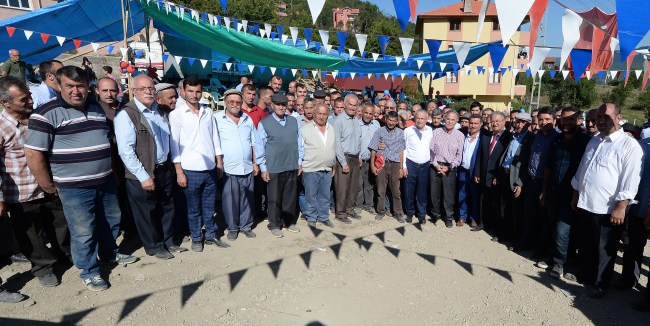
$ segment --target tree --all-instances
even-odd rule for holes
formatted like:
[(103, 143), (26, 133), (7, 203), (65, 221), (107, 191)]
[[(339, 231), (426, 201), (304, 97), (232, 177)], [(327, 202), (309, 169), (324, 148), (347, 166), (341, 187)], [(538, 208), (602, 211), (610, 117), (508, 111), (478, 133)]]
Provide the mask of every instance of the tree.
[(546, 92), (549, 98), (550, 105), (558, 107), (571, 105), (583, 109), (588, 109), (598, 98), (595, 89), (595, 81), (593, 80), (581, 79), (577, 84), (573, 78), (563, 79), (561, 75), (557, 74), (555, 78), (548, 80), (548, 87)]

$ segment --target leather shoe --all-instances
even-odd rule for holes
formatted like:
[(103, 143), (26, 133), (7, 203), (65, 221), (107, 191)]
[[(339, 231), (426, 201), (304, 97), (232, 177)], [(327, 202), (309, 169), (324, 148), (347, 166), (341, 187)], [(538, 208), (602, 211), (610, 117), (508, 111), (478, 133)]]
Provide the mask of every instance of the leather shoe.
[(167, 249), (169, 253), (179, 253), (188, 251), (188, 249), (186, 248), (174, 245), (171, 246), (167, 248)]
[(418, 219), (418, 223), (424, 225), (422, 224), (426, 224), (426, 218), (424, 217), (419, 217)]
[(448, 219), (445, 219), (445, 226), (448, 228), (452, 228), (453, 226), (453, 224), (452, 220)]
[(17, 303), (26, 299), (28, 297), (27, 296), (17, 293), (10, 292), (6, 290), (2, 289), (0, 289), (0, 302), (7, 303)]
[(227, 248), (231, 247), (229, 244), (219, 239), (215, 238), (211, 239), (207, 239), (205, 240), (205, 244), (210, 245), (214, 245), (221, 248)]
[(162, 250), (152, 255), (155, 257), (161, 260), (166, 260), (174, 258), (174, 257), (171, 253), (166, 250)]
[(360, 215), (355, 211), (354, 210), (352, 214), (348, 214), (348, 217), (351, 218), (358, 220), (362, 219), (361, 218), (361, 215)]
[(479, 225), (477, 225), (473, 227), (472, 226), (471, 231), (472, 231), (476, 232), (481, 231), (483, 230), (483, 226)]
[(308, 226), (311, 228), (316, 228), (316, 222), (314, 221), (308, 221)]
[(191, 247), (192, 251), (197, 252), (202, 252), (204, 248), (204, 245), (202, 241), (192, 241)]
[(238, 236), (238, 232), (236, 231), (228, 231), (227, 238), (228, 240), (232, 241), (236, 240)]
[(45, 287), (55, 287), (59, 285), (60, 283), (56, 276), (52, 273), (47, 273), (49, 274), (42, 275), (37, 277), (40, 284)]
[(334, 223), (329, 220), (325, 220), (327, 221), (322, 221), (321, 223), (328, 227), (333, 228), (335, 227)]
[[(413, 216), (411, 215), (407, 215), (405, 221), (407, 223), (412, 223)], [(400, 223), (402, 223), (401, 221)]]
[(352, 223), (352, 221), (346, 216), (342, 217), (336, 217), (336, 219), (343, 223), (348, 224)]
[(469, 225), (473, 228), (473, 227), (477, 227), (478, 225), (475, 221), (471, 221)]
[(243, 234), (248, 238), (256, 238), (256, 234), (252, 231), (248, 230), (250, 231), (242, 231)]
[(588, 296), (593, 299), (601, 299), (605, 297), (607, 293), (607, 292), (605, 289), (598, 287), (592, 292), (591, 293), (590, 292)]

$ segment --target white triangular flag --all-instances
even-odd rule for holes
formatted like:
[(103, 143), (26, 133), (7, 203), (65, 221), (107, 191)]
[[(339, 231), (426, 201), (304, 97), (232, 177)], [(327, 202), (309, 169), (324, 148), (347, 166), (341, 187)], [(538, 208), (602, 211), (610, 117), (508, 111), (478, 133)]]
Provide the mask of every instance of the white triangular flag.
[(526, 15), (527, 15), (535, 0), (495, 0), (497, 14), (501, 32), (503, 45), (506, 45), (517, 31)]
[(443, 72), (445, 70), (447, 63), (441, 62), (439, 62), (440, 67), (440, 71)]
[(367, 41), (367, 35), (365, 34), (356, 34), (356, 39), (360, 55), (363, 55), (364, 50), (365, 52), (365, 48)]
[(310, 11), (312, 18), (313, 24), (315, 25), (318, 17), (322, 11), (323, 7), (325, 3), (325, 0), (307, 0)]
[(208, 14), (208, 19), (211, 26), (214, 27), (215, 25), (215, 18), (213, 14)]
[(191, 18), (197, 20), (198, 23), (198, 11), (194, 10), (192, 10), (191, 13)]
[(231, 19), (229, 17), (223, 17), (224, 21), (224, 24), (229, 32), (230, 29), (230, 27)]
[(180, 60), (181, 61), (183, 57), (181, 56), (174, 56), (175, 59), (178, 64), (180, 64)]
[(331, 73), (334, 79), (336, 79), (337, 75), (338, 75), (338, 71), (332, 71)]
[(545, 70), (543, 69), (539, 69), (537, 72), (538, 78), (540, 78), (541, 79), (545, 72)]
[(642, 70), (634, 70), (635, 75), (637, 79), (640, 77)]
[(272, 25), (267, 23), (265, 23), (264, 26), (264, 30), (266, 34), (267, 38), (270, 38), (272, 27)]
[(93, 49), (94, 52), (98, 52), (97, 51), (99, 47), (99, 44), (95, 43), (91, 43), (91, 45)]
[(397, 56), (395, 57), (396, 63), (396, 65), (399, 66), (399, 65), (402, 61), (403, 58), (399, 56)]
[(318, 75), (318, 71), (316, 70), (311, 70), (312, 76), (312, 77), (316, 78)]
[(243, 24), (239, 23), (241, 24), (237, 24), (237, 29), (236, 27), (237, 32), (241, 32), (242, 28), (243, 28)]
[(480, 10), (479, 13), (478, 23), (477, 36), (476, 40), (479, 41), (482, 30), (483, 25), (485, 18), (486, 13), (490, 0), (482, 0), (482, 5)]
[(225, 62), (227, 72), (228, 71), (231, 69), (232, 65), (232, 63), (230, 62)]
[(404, 79), (404, 78), (406, 74), (407, 73), (402, 72), (401, 74), (400, 72), (400, 76), (403, 81)]
[(356, 75), (356, 72), (350, 72), (351, 79), (354, 79)]
[(185, 8), (183, 7), (182, 6), (178, 12), (178, 16), (181, 20), (185, 20), (184, 19)]
[(384, 77), (387, 81), (388, 79), (388, 78), (390, 74), (391, 73), (386, 72), (384, 73), (383, 74)]
[(253, 73), (255, 66), (256, 65), (248, 65), (249, 72), (252, 73)]
[(127, 53), (128, 49), (126, 48), (120, 47), (120, 51), (122, 55), (122, 58), (125, 59), (126, 59), (127, 55)]
[(266, 30), (264, 29), (260, 29), (260, 35), (263, 39), (267, 34), (266, 33)]
[(512, 73), (515, 77), (519, 72), (519, 69), (517, 68), (512, 68)]
[(528, 66), (531, 71), (532, 76), (536, 76), (537, 72), (542, 65), (548, 54), (550, 50), (550, 48), (546, 47), (535, 47), (534, 51), (534, 55)]
[(290, 27), (290, 31), (293, 44), (295, 46), (297, 42), (298, 32), (298, 28), (296, 27)]
[(276, 67), (269, 67), (270, 71), (271, 71), (272, 75), (275, 75), (276, 69)]
[[(329, 38), (329, 31), (323, 30), (319, 30), (319, 32), (322, 44), (328, 44)], [(329, 53), (329, 50), (328, 51)]]
[(563, 68), (566, 61), (570, 53), (570, 52), (579, 40), (580, 38), (580, 28), (583, 22), (583, 18), (572, 10), (566, 9), (562, 17), (562, 34), (564, 39), (561, 51), (560, 64), (559, 68)]
[(407, 60), (409, 56), (414, 40), (415, 39), (409, 38), (403, 38), (401, 37), (399, 38), (403, 54), (404, 60)]
[(332, 45), (326, 44), (324, 46), (326, 50), (326, 53), (329, 54), (332, 48)]
[(618, 71), (609, 71), (610, 78), (613, 80), (614, 79), (616, 79), (616, 74), (617, 76)]
[(166, 14), (169, 14), (171, 10), (171, 7), (169, 3), (167, 2), (165, 2), (165, 6)]
[(564, 80), (565, 79), (566, 79), (569, 73), (569, 70), (562, 70), (561, 72)]
[(24, 30), (24, 33), (27, 40), (29, 40), (33, 33), (33, 32), (28, 30)]
[(291, 69), (292, 74), (295, 78), (297, 71), (297, 69)]
[(353, 57), (356, 51), (355, 49), (348, 49), (348, 51), (350, 58), (348, 59), (353, 59)]
[(372, 73), (368, 73), (367, 76), (368, 79), (372, 79), (371, 78), (373, 74)]
[(242, 20), (242, 28), (245, 34), (246, 33), (247, 33), (248, 24), (248, 20)]
[(459, 67), (463, 67), (468, 54), (471, 47), (471, 43), (459, 42), (453, 42), (453, 48), (455, 52), (458, 62)]
[(62, 36), (56, 36), (57, 40), (61, 47), (62, 45), (63, 47), (63, 44), (66, 38)]
[(587, 70), (586, 69), (585, 73), (587, 80), (590, 80), (591, 75), (591, 71)]
[[(613, 54), (617, 48), (619, 44), (619, 40), (616, 38), (611, 37), (610, 40), (610, 49)], [(612, 58), (613, 60), (613, 55)]]
[(416, 60), (417, 66), (419, 70), (423, 64), (424, 61), (422, 60)]
[(377, 53), (372, 53), (373, 62), (376, 62), (379, 56), (379, 54)]
[(204, 59), (200, 59), (200, 62), (203, 68), (205, 68), (206, 65), (208, 60)]
[(283, 34), (281, 38), (283, 44), (285, 44), (289, 36), (285, 34)]

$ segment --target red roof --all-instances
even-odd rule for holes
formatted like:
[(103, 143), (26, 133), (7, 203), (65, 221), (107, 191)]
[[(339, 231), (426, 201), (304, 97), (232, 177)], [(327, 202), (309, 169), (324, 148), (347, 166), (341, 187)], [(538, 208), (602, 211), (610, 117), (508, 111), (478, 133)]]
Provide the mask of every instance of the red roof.
[(366, 74), (359, 74), (354, 79), (350, 78), (338, 78), (334, 79), (331, 75), (327, 75), (324, 84), (326, 84), (330, 87), (335, 87), (340, 90), (349, 90), (360, 91), (364, 90), (366, 86), (373, 86), (376, 91), (382, 92), (385, 90), (390, 90), (393, 86), (396, 92), (400, 92), (405, 85), (409, 84), (413, 89), (417, 89), (418, 81), (416, 77), (410, 79), (406, 77), (403, 83), (401, 77), (396, 77), (394, 82), (391, 84), (392, 77), (391, 79), (386, 80), (381, 73), (381, 78), (377, 79), (373, 73), (372, 78), (368, 79)]
[[(418, 21), (420, 18), (433, 17), (438, 17), (461, 16), (478, 16), (480, 12), (482, 4), (482, 1), (472, 0), (472, 13), (466, 13), (463, 11), (464, 5), (464, 1), (461, 0), (460, 2), (444, 7), (438, 8), (422, 14), (418, 15)], [(486, 17), (495, 16), (496, 18), (497, 14), (496, 5), (490, 1), (486, 13)]]

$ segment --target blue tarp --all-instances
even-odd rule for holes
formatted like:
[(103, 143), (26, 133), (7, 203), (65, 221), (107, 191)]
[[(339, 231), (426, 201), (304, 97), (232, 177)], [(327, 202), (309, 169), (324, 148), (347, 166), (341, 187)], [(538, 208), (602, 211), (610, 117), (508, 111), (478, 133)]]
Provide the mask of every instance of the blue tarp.
[[(21, 53), (22, 60), (28, 63), (35, 64), (54, 58), (64, 52), (75, 49), (72, 39), (79, 39), (83, 41), (82, 46), (87, 45), (91, 42), (113, 42), (122, 40), (124, 36), (120, 1), (116, 0), (105, 1), (91, 0), (68, 0), (63, 2), (21, 15), (0, 21), (0, 59), (7, 59), (9, 49), (18, 49)], [(127, 32), (129, 37), (141, 31), (145, 26), (145, 18), (141, 5), (136, 1), (130, 1), (126, 3), (130, 7)], [(6, 30), (6, 26), (16, 28), (14, 35), (10, 38)], [(51, 34), (49, 40), (44, 44), (39, 33)], [(61, 47), (55, 36), (67, 37), (65, 43)], [(23, 30), (34, 31), (32, 37), (28, 41)], [(120, 43), (115, 49), (119, 54)]]

